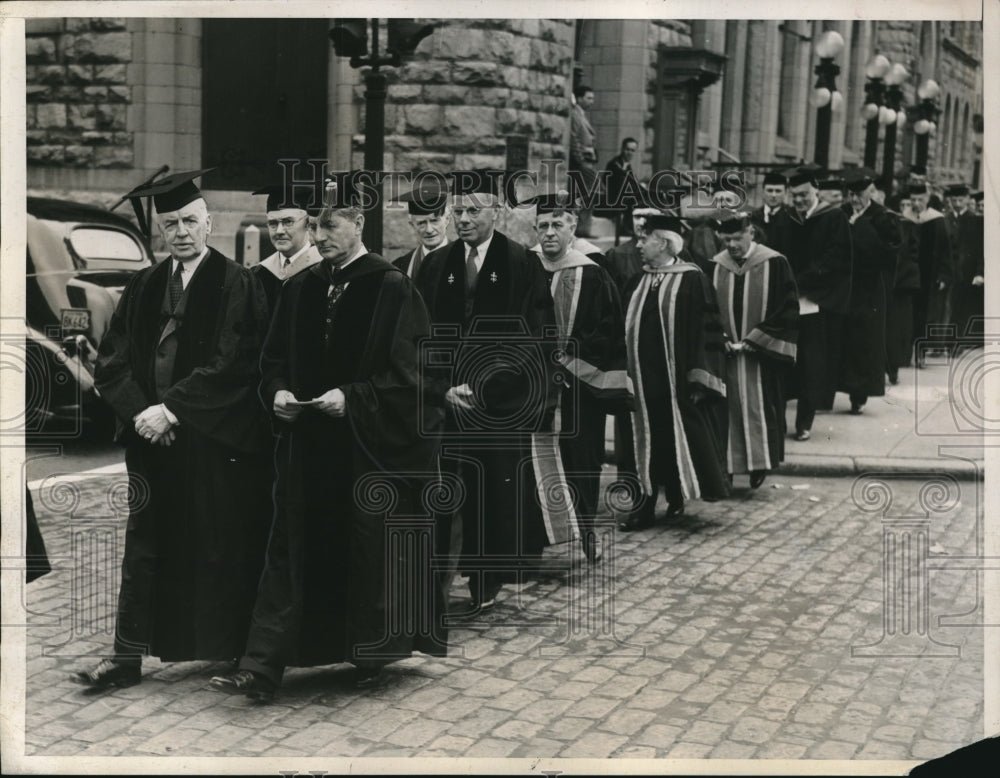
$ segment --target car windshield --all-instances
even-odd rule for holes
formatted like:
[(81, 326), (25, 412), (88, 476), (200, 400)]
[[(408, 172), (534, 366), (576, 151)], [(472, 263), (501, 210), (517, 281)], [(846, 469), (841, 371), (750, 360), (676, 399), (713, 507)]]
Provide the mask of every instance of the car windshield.
[(145, 257), (140, 245), (132, 236), (122, 231), (97, 227), (88, 226), (75, 228), (70, 235), (70, 242), (77, 255), (84, 260), (120, 260), (141, 262)]

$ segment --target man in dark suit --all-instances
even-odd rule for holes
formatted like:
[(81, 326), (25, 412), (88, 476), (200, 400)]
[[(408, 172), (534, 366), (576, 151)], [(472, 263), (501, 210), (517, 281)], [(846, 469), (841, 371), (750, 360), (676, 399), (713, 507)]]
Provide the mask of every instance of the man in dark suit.
[(156, 209), (156, 222), (171, 257), (136, 274), (125, 288), (99, 352), (94, 383), (117, 416), (129, 479), (130, 510), (126, 532), (113, 655), (90, 672), (76, 672), (73, 680), (95, 688), (128, 687), (141, 681), (141, 656), (148, 653), (164, 661), (229, 660), (239, 655), (247, 634), (270, 521), (272, 472), (269, 426), (255, 389), (259, 381), (258, 361), (268, 321), (265, 293), (254, 275), (206, 244), (213, 226), (206, 202), (191, 179), (207, 171), (197, 171), (144, 185), (129, 193), (143, 229), (147, 226), (139, 198), (151, 196)]
[(416, 278), (425, 256), (448, 243), (447, 231), (448, 213), (447, 192), (433, 179), (426, 182), (419, 183), (409, 192), (401, 196), (400, 200), (407, 203), (409, 218), (409, 224), (420, 243), (416, 248), (393, 260), (394, 264), (412, 279)]
[(957, 326), (958, 337), (966, 336), (981, 337), (982, 327), (975, 324), (976, 319), (984, 315), (984, 219), (973, 209), (968, 186), (963, 184), (957, 184), (949, 187), (946, 193), (952, 207), (949, 226), (951, 236), (955, 278), (952, 290), (952, 319)]
[[(547, 429), (554, 412), (556, 389), (554, 381), (555, 314), (552, 299), (538, 258), (495, 228), (501, 213), (499, 171), (459, 171), (454, 173), (452, 215), (459, 239), (425, 257), (416, 284), (427, 305), (433, 326), (429, 352), (438, 356), (424, 370), (429, 397), (442, 397), (446, 408), (445, 444), (442, 453), (442, 469), (463, 479), (466, 500), (453, 514), (450, 554), (461, 554), (459, 569), (470, 577), (471, 613), (492, 608), (503, 583), (516, 580), (518, 571), (536, 566), (547, 537), (535, 492), (530, 433)], [(449, 551), (449, 539), (441, 536), (439, 550)]]

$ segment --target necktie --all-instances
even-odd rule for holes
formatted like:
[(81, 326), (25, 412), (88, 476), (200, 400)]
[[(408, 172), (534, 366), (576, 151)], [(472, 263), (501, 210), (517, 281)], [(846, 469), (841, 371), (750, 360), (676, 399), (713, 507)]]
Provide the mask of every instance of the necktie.
[(346, 288), (347, 283), (340, 279), (341, 274), (336, 270), (332, 275), (333, 284), (329, 287), (328, 292), (327, 312), (325, 325), (325, 340), (328, 345), (333, 337), (333, 323), (336, 311), (336, 307), (339, 300)]
[(466, 261), (466, 293), (471, 296), (475, 291), (478, 272), (476, 261), (478, 251), (477, 247), (472, 246)]
[(171, 313), (175, 310), (184, 290), (182, 279), (182, 273), (183, 265), (181, 262), (177, 262), (176, 268), (169, 281), (169, 292)]
[(291, 262), (290, 258), (286, 257), (287, 256), (282, 256), (281, 261), (281, 270), (283, 276), (287, 274), (288, 269)]

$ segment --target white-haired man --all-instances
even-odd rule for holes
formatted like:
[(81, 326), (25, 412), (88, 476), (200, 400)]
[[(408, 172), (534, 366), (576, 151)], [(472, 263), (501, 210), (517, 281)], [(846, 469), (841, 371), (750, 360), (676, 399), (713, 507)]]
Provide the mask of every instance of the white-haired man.
[(683, 514), (686, 499), (717, 499), (730, 494), (725, 459), (727, 413), (723, 335), (715, 297), (709, 280), (695, 264), (678, 259), (683, 243), (680, 218), (662, 216), (648, 216), (638, 244), (644, 259), (643, 271), (627, 285), (626, 341), (629, 373), (634, 386), (636, 402), (633, 421), (637, 475), (644, 495), (620, 529), (630, 531), (652, 523), (659, 486), (666, 487), (668, 519)]
[(136, 274), (124, 291), (99, 352), (94, 382), (119, 419), (119, 439), (124, 445), (132, 501), (126, 529), (113, 658), (103, 660), (94, 671), (76, 673), (74, 680), (96, 688), (132, 686), (141, 680), (141, 656), (148, 653), (165, 661), (230, 660), (239, 654), (247, 633), (270, 520), (271, 457), (269, 424), (257, 397), (258, 359), (268, 320), (264, 292), (252, 274), (207, 245), (213, 224), (205, 201), (191, 180), (204, 170), (144, 185), (128, 194), (145, 225), (139, 198), (153, 196), (157, 224), (171, 257)]

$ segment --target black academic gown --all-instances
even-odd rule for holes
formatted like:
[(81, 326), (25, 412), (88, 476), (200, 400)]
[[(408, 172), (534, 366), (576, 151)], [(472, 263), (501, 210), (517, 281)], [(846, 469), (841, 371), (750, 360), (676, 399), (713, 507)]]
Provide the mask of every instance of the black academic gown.
[(786, 429), (784, 391), (787, 373), (795, 362), (797, 350), (799, 310), (797, 289), (786, 259), (767, 247), (753, 242), (747, 255), (740, 261), (734, 260), (726, 250), (716, 255), (713, 281), (725, 335), (732, 344), (744, 343), (744, 349), (727, 354), (727, 395), (729, 411), (729, 438), (727, 460), (729, 472), (734, 474), (771, 470), (783, 461)]
[(786, 208), (775, 218), (769, 234), (770, 247), (788, 258), (800, 294), (819, 306), (819, 312), (800, 316), (796, 366), (789, 387), (789, 395), (806, 401), (816, 410), (827, 410), (832, 408), (843, 358), (844, 318), (849, 311), (852, 273), (852, 246), (849, 220), (841, 209), (821, 201), (807, 218), (802, 219), (795, 209)]
[(457, 509), (461, 528), (461, 570), (474, 576), (469, 586), (477, 586), (488, 556), (502, 556), (505, 568), (483, 576), (487, 589), (496, 589), (502, 582), (516, 580), (517, 570), (535, 567), (547, 538), (535, 490), (530, 433), (550, 429), (557, 395), (554, 380), (555, 319), (552, 299), (537, 257), (500, 232), (494, 232), (471, 299), (465, 293), (465, 253), (462, 241), (455, 241), (427, 255), (416, 282), (429, 311), (434, 329), (432, 343), (439, 356), (428, 373), (434, 396), (443, 404), (448, 387), (470, 384), (479, 407), (475, 413), (457, 413), (447, 408), (445, 442), (442, 451), (442, 469), (461, 475), (466, 491), (464, 504)]
[[(257, 397), (258, 359), (268, 317), (263, 291), (251, 273), (212, 249), (197, 269), (173, 315), (169, 311), (167, 288), (173, 262), (168, 260), (138, 273), (125, 289), (99, 351), (94, 383), (120, 420), (119, 439), (125, 446), (131, 501), (125, 543), (117, 622), (116, 652), (123, 654), (149, 653), (166, 661), (230, 659), (240, 653), (246, 637), (270, 519), (271, 468), (267, 419)], [(142, 410), (161, 401), (180, 420), (172, 446), (150, 444), (135, 433), (132, 418)], [(158, 390), (156, 355), (172, 353), (160, 366)]]
[[(563, 259), (553, 263), (542, 257), (541, 262), (554, 299), (560, 346), (565, 354), (562, 364), (565, 369), (553, 433), (536, 433), (533, 437), (534, 464), (549, 541), (558, 542), (571, 538), (573, 525), (584, 531), (592, 527), (600, 510), (600, 479), (605, 446), (606, 415), (633, 407), (631, 385), (627, 376), (623, 315), (619, 296), (608, 273), (587, 257), (570, 250)], [(568, 483), (573, 500), (567, 502), (558, 486)]]
[[(947, 324), (948, 318), (947, 304), (953, 277), (953, 271), (950, 239), (944, 214), (932, 208), (928, 208), (915, 219), (917, 238), (917, 260), (920, 270), (921, 285), (914, 299), (914, 314), (913, 333), (915, 339), (927, 338), (944, 342), (950, 339), (942, 333), (930, 334), (928, 326), (941, 326)], [(943, 284), (943, 289), (937, 288)]]
[(626, 336), (629, 372), (635, 389), (636, 409), (632, 414), (638, 479), (646, 497), (655, 497), (658, 484), (665, 486), (669, 503), (700, 497), (715, 499), (729, 496), (726, 467), (727, 413), (723, 332), (714, 292), (708, 278), (692, 263), (678, 262), (663, 273), (643, 272), (627, 285)]
[(778, 214), (785, 209), (785, 205), (779, 205), (775, 213), (766, 213), (766, 206), (763, 205), (750, 212), (750, 218), (755, 230), (755, 241), (760, 244), (772, 248), (772, 239), (769, 237), (772, 226)]
[(975, 320), (984, 315), (984, 285), (972, 285), (973, 278), (984, 276), (984, 218), (968, 209), (955, 218), (955, 232), (953, 239), (955, 276), (952, 301), (953, 319), (958, 328), (957, 335), (961, 338), (968, 335), (972, 344), (982, 339), (983, 325)]
[(918, 244), (917, 227), (915, 223), (895, 212), (891, 212), (897, 223), (900, 233), (900, 246), (896, 254), (896, 262), (891, 272), (887, 274), (887, 283), (890, 288), (887, 295), (886, 344), (887, 370), (891, 376), (896, 374), (899, 368), (911, 365), (913, 348), (914, 298), (920, 289), (920, 269), (917, 260)]
[(298, 400), (308, 400), (340, 387), (346, 398), (346, 415), (337, 419), (307, 407), (292, 424), (277, 421), (275, 512), (252, 625), (241, 667), (261, 672), (278, 682), (284, 666), (315, 666), (347, 661), (359, 666), (376, 667), (410, 655), (413, 650), (444, 656), (446, 644), (439, 587), (433, 585), (432, 559), (433, 523), (420, 498), (432, 480), (442, 418), (440, 406), (422, 403), (418, 364), (418, 340), (429, 333), (426, 309), (408, 278), (379, 256), (368, 253), (350, 263), (335, 281), (347, 284), (330, 316), (327, 293), (334, 282), (328, 262), (318, 263), (285, 282), (263, 352), (261, 398), (269, 409), (278, 390), (291, 391)]
[[(894, 270), (901, 242), (898, 219), (874, 200), (851, 224), (853, 267), (849, 313), (845, 322), (844, 359), (839, 389), (861, 399), (885, 394), (886, 339), (886, 299), (885, 276)], [(849, 219), (854, 214), (850, 203), (842, 205), (842, 209)]]

